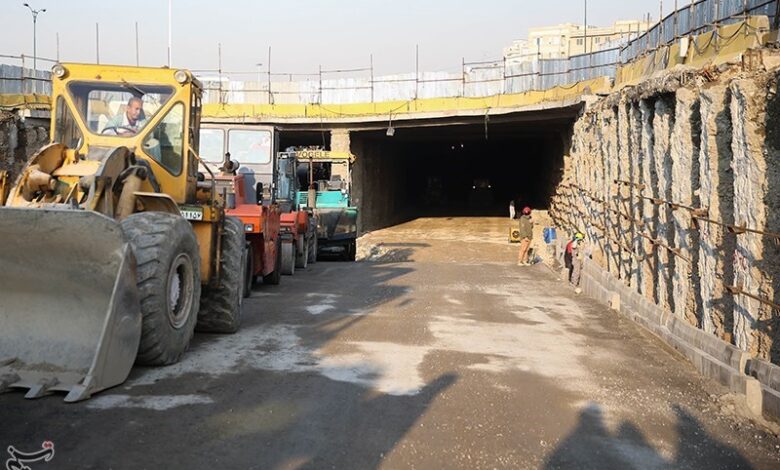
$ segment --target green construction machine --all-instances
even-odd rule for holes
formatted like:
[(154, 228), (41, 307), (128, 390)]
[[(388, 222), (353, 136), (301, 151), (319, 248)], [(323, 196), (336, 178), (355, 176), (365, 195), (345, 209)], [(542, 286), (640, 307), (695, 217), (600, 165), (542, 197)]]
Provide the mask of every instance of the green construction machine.
[(295, 203), (297, 207), (312, 209), (317, 220), (317, 252), (319, 258), (337, 257), (349, 261), (354, 261), (356, 257), (357, 224), (358, 208), (354, 205), (351, 174), (355, 156), (346, 152), (327, 151), (316, 148), (291, 148), (286, 152), (280, 153), (280, 160), (293, 159), (296, 163), (298, 186)]

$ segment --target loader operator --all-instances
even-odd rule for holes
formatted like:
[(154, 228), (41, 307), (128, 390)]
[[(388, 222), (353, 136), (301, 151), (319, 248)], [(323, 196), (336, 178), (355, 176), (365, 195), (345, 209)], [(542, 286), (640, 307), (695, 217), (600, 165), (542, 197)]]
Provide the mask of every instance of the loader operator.
[(146, 123), (145, 115), (143, 109), (143, 102), (141, 98), (133, 96), (129, 99), (124, 113), (118, 114), (109, 120), (102, 132), (103, 134), (130, 135), (135, 135), (139, 130), (143, 128)]

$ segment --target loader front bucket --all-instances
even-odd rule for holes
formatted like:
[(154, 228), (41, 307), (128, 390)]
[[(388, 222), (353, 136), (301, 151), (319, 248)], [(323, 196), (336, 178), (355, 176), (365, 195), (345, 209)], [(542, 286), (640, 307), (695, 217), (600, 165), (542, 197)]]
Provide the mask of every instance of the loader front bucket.
[(118, 222), (99, 213), (73, 209), (29, 209), (0, 207), (0, 392), (16, 388), (30, 389), (25, 398), (36, 398), (54, 391), (67, 391), (66, 402), (73, 402), (89, 398), (91, 394), (124, 382), (135, 360), (141, 335), (141, 317), (136, 281), (135, 260)]

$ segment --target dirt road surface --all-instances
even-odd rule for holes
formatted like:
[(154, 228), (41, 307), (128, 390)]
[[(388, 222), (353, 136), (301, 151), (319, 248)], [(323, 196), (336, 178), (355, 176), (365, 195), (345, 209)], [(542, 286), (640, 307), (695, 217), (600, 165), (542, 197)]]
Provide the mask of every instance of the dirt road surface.
[(39, 450), (43, 440), (53, 441), (57, 453), (50, 462), (30, 463), (31, 469), (110, 469), (204, 468), (266, 469), (289, 468), (335, 469), (650, 468), (780, 468), (780, 441), (764, 426), (745, 417), (741, 401), (711, 381), (700, 378), (686, 361), (621, 315), (577, 295), (544, 266), (516, 267), (516, 247), (506, 243), (506, 219), (437, 218), (418, 220), (364, 236), (359, 243), (359, 263), (320, 262), (275, 286), (258, 286), (245, 305), (245, 324), (239, 333), (229, 336), (199, 334), (181, 363), (165, 368), (135, 368), (128, 382), (79, 404), (64, 404), (62, 394), (29, 401), (20, 393), (0, 394), (0, 463), (9, 444), (22, 451)]

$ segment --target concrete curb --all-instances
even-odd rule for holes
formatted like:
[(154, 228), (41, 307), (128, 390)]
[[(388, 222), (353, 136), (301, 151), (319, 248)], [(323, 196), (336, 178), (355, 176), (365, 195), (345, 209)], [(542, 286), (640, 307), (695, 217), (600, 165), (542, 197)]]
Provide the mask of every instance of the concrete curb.
[(780, 367), (760, 359), (751, 358), (749, 354), (722, 340), (701, 330), (678, 318), (641, 295), (589, 259), (585, 259), (580, 286), (584, 294), (619, 311), (657, 336), (688, 359), (701, 374), (717, 381), (733, 392), (744, 395), (749, 409), (755, 414), (780, 421)]

